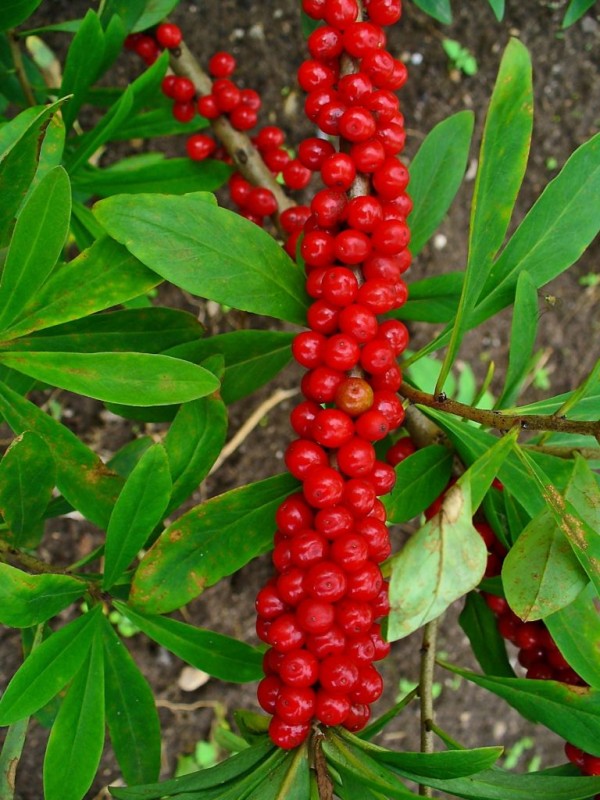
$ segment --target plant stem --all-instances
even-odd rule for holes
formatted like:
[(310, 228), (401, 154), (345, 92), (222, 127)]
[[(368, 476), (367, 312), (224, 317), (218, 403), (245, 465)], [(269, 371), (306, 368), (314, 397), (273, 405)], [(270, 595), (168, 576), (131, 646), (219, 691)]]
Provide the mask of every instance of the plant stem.
[(57, 568), (15, 548), (6, 542), (0, 540), (0, 562), (5, 563), (14, 564), (34, 574), (57, 573), (63, 573), (64, 569)]
[[(435, 665), (437, 632), (440, 618), (430, 621), (424, 628), (421, 650), (421, 659), (419, 692), (421, 712), (421, 753), (432, 753), (434, 749), (433, 718), (434, 714), (432, 690)], [(432, 797), (431, 788), (421, 785), (419, 789), (419, 795), (426, 797)]]
[(26, 99), (30, 106), (36, 106), (36, 100), (32, 89), (26, 74), (18, 37), (13, 29), (8, 32), (8, 39), (12, 58), (18, 80)]
[[(279, 228), (278, 219), (280, 212), (297, 204), (287, 196), (282, 186), (278, 183), (247, 135), (234, 129), (227, 118), (223, 115), (209, 121), (212, 129), (233, 160), (237, 169), (253, 185), (266, 187), (273, 192), (279, 209), (274, 219)], [(212, 93), (212, 81), (202, 68), (187, 46), (183, 42), (178, 49), (171, 50), (170, 65), (175, 74), (189, 78), (194, 84), (198, 95), (203, 96)]]
[(462, 417), (501, 431), (508, 431), (518, 425), (522, 430), (541, 431), (552, 431), (595, 436), (600, 438), (600, 421), (585, 421), (567, 420), (561, 417), (545, 415), (529, 415), (505, 414), (498, 411), (480, 409), (446, 398), (443, 394), (436, 397), (403, 383), (399, 393), (414, 403)]
[(316, 727), (311, 734), (310, 745), (311, 766), (315, 773), (318, 793), (320, 800), (333, 800), (333, 784), (322, 749), (322, 742), (324, 737), (322, 731)]
[[(5, 800), (10, 800), (14, 797), (17, 767), (23, 750), (30, 718), (28, 717), (12, 724), (8, 729), (3, 747), (0, 753), (0, 799)], [(39, 624), (36, 630), (32, 646), (32, 651), (42, 642), (43, 624)]]
[(578, 454), (587, 460), (600, 460), (600, 448), (588, 447), (577, 447), (545, 445), (536, 445), (524, 444), (525, 449), (550, 455), (561, 458), (571, 458), (576, 454)]

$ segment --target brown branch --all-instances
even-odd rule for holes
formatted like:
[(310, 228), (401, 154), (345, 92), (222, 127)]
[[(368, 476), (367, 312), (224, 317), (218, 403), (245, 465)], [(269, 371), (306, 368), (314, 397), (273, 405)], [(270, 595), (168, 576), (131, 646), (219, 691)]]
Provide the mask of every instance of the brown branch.
[[(252, 185), (266, 187), (274, 194), (278, 208), (275, 221), (279, 228), (278, 218), (282, 211), (296, 205), (279, 184), (246, 134), (234, 129), (227, 118), (223, 115), (209, 121), (211, 128), (233, 160), (237, 169)], [(180, 47), (170, 51), (170, 66), (175, 74), (189, 78), (193, 82), (199, 97), (212, 93), (212, 82), (184, 42)]]
[(324, 754), (322, 750), (323, 733), (318, 726), (315, 726), (312, 732), (309, 746), (310, 748), (310, 759), (311, 767), (315, 772), (318, 794), (320, 800), (333, 800), (334, 796), (333, 785)]
[(437, 397), (421, 391), (405, 383), (400, 388), (400, 394), (414, 403), (438, 410), (444, 411), (457, 416), (474, 421), (494, 429), (506, 432), (518, 425), (522, 430), (537, 431), (552, 431), (595, 436), (600, 437), (600, 421), (583, 421), (569, 420), (546, 415), (529, 415), (505, 414), (498, 411), (479, 409), (447, 398), (443, 393)]
[(541, 445), (523, 444), (526, 449), (555, 456), (555, 457), (568, 459), (577, 454), (587, 460), (600, 460), (600, 448), (588, 447), (577, 447), (545, 445)]
[[(421, 713), (421, 753), (432, 753), (434, 749), (433, 717), (434, 713), (432, 693), (436, 654), (436, 646), (439, 618), (428, 623), (424, 629), (421, 650), (421, 658), (419, 692)], [(419, 795), (426, 797), (432, 797), (431, 788), (421, 785), (419, 789)]]
[(29, 105), (36, 106), (36, 100), (32, 89), (26, 74), (20, 46), (19, 40), (14, 30), (8, 31), (8, 38), (11, 55), (15, 69), (15, 72), (22, 90)]

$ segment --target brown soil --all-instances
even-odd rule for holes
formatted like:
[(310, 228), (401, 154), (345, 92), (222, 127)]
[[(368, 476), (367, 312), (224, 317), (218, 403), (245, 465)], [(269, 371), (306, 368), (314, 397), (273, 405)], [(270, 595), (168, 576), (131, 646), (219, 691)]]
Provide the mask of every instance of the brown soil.
[[(573, 150), (598, 130), (600, 119), (600, 81), (597, 76), (600, 33), (598, 14), (592, 13), (566, 33), (559, 32), (565, 2), (509, 3), (506, 22), (497, 23), (485, 2), (458, 0), (455, 24), (445, 29), (407, 3), (404, 22), (390, 37), (393, 50), (410, 64), (411, 80), (403, 94), (403, 107), (411, 133), (407, 151), (410, 156), (433, 125), (455, 111), (470, 107), (476, 111), (478, 138), (503, 47), (513, 34), (530, 48), (534, 66), (537, 117), (530, 166), (514, 218), (519, 221), (555, 171), (550, 158), (560, 167)], [(292, 143), (311, 133), (302, 118), (302, 99), (293, 79), (303, 53), (296, 0), (260, 3), (249, 0), (223, 0), (219, 2), (181, 3), (172, 18), (183, 27), (190, 47), (202, 58), (218, 49), (231, 49), (239, 61), (239, 80), (259, 91), (265, 100), (265, 120), (284, 126)], [(200, 689), (186, 693), (177, 686), (183, 663), (139, 634), (128, 640), (132, 652), (154, 689), (159, 704), (164, 741), (163, 776), (172, 775), (177, 755), (192, 752), (196, 743), (210, 735), (217, 702), (229, 713), (237, 707), (256, 708), (253, 686), (240, 687), (211, 680)], [(590, 369), (599, 353), (589, 343), (598, 340), (599, 319), (592, 314), (599, 288), (584, 288), (578, 280), (597, 269), (597, 243), (570, 272), (540, 292), (540, 330), (538, 346), (547, 350), (552, 395), (574, 387)], [(541, 728), (525, 723), (503, 702), (439, 670), (436, 678), (440, 695), (435, 706), (439, 724), (465, 745), (503, 744), (508, 747), (528, 736), (536, 738), (518, 764), (523, 770), (535, 755), (544, 766), (562, 760), (562, 742)], [(202, 489), (203, 498), (282, 471), (282, 452), (289, 437), (289, 400), (274, 409)], [(261, 558), (187, 606), (186, 620), (254, 642), (253, 604), (256, 590), (269, 574), (268, 560)], [(114, 417), (93, 401), (62, 394), (63, 421), (106, 458), (141, 429)], [(429, 244), (412, 269), (412, 280), (464, 265), (472, 182), (466, 182), (441, 230), (440, 248)], [(506, 360), (509, 317), (492, 320), (466, 342), (460, 356), (481, 376), (491, 358), (500, 365)], [(61, 562), (89, 551), (97, 535), (93, 528), (73, 519), (49, 524), (41, 555)], [(387, 692), (378, 709), (384, 709), (407, 682), (417, 682), (420, 640), (414, 635), (394, 646), (391, 658), (384, 664)], [(42, 797), (41, 772), (47, 730), (33, 722), (17, 778), (20, 800), (38, 800)], [(464, 636), (456, 623), (456, 608), (443, 621), (439, 647), (449, 661), (469, 667), (475, 666)], [(379, 740), (392, 748), (417, 748), (417, 712), (411, 708)], [(235, 431), (258, 404), (280, 386), (295, 386), (299, 373), (289, 367), (277, 382), (231, 409), (231, 431)], [(450, 68), (440, 42), (444, 37), (456, 39), (476, 56), (480, 70), (469, 78)], [(1, 628), (0, 687), (4, 687), (21, 661), (18, 632)], [(192, 306), (171, 292), (166, 300), (199, 313), (210, 329), (227, 330), (245, 323), (237, 313), (225, 318), (204, 302)], [(88, 3), (51, 0), (43, 4), (36, 21), (41, 24), (82, 15)], [(89, 798), (93, 798), (119, 774), (109, 747)], [(116, 75), (123, 82), (140, 69), (133, 56), (124, 55)], [(432, 336), (429, 326), (416, 325), (413, 339), (421, 345)], [(183, 141), (165, 143), (171, 154), (183, 154)], [(185, 710), (185, 704), (207, 703), (201, 710)], [(49, 39), (60, 50), (62, 37)], [(540, 394), (532, 387), (528, 400)]]

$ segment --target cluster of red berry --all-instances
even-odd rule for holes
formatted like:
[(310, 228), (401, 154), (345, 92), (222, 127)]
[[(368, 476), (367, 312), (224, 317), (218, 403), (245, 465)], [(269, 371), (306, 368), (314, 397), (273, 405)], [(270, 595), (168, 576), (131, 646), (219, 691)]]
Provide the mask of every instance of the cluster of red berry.
[(179, 47), (182, 41), (182, 33), (179, 27), (171, 23), (163, 22), (155, 28), (154, 32), (134, 33), (126, 37), (124, 44), (125, 48), (135, 52), (144, 61), (147, 66), (151, 66), (158, 58), (162, 49), (175, 49)]
[(398, 21), (401, 3), (375, 0), (365, 6), (371, 21), (361, 21), (356, 0), (303, 0), (305, 13), (324, 22), (307, 40), (312, 58), (299, 68), (299, 83), (308, 93), (305, 112), (325, 136), (340, 136), (340, 150), (320, 135), (304, 140), (298, 148), (298, 160), (310, 173), (319, 171), (325, 188), (316, 193), (309, 207), (295, 207), (282, 213), (280, 222), (289, 235), (287, 250), (294, 255), (301, 234), (300, 251), (307, 273), (306, 289), (314, 301), (307, 311), (309, 330), (296, 336), (292, 347), (295, 360), (307, 370), (300, 385), (305, 398), (291, 413), (291, 424), (299, 438), (288, 446), (284, 459), (290, 472), (302, 482), (302, 491), (285, 500), (277, 512), (273, 560), (277, 573), (257, 595), (257, 633), (270, 647), (264, 657), (265, 676), (258, 689), (259, 704), (273, 716), (269, 728), (272, 741), (284, 748), (296, 747), (307, 737), (312, 720), (358, 731), (369, 721), (370, 705), (382, 694), (382, 678), (372, 663), (389, 653), (377, 621), (389, 611), (388, 592), (379, 564), (391, 553), (384, 506), (377, 497), (390, 491), (396, 481), (393, 466), (377, 459), (374, 444), (402, 425), (405, 413), (397, 393), (403, 379), (396, 360), (408, 344), (408, 329), (399, 321), (380, 322), (377, 316), (400, 306), (408, 296), (401, 276), (409, 265), (407, 216), (412, 206), (406, 192), (408, 172), (396, 156), (404, 145), (404, 129), (395, 90), (405, 82), (405, 68), (385, 51), (385, 35), (379, 25)]

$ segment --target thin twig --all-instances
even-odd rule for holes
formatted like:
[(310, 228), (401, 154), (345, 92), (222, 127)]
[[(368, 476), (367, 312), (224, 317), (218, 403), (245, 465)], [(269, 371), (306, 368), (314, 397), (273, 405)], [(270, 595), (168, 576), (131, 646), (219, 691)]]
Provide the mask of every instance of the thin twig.
[(576, 453), (587, 460), (600, 460), (600, 448), (588, 447), (549, 445), (536, 445), (524, 444), (523, 446), (525, 449), (547, 454), (560, 458), (571, 459)]
[(214, 464), (209, 474), (212, 474), (220, 468), (223, 463), (244, 441), (265, 415), (269, 411), (275, 406), (297, 394), (299, 390), (295, 388), (287, 390), (282, 389), (278, 390), (272, 395), (259, 405), (256, 409), (232, 438), (224, 447)]
[(218, 709), (223, 705), (218, 701), (198, 701), (191, 703), (175, 703), (165, 699), (157, 699), (156, 703), (157, 707), (164, 708), (174, 713), (181, 712), (192, 712), (197, 710), (206, 708), (214, 710)]
[(8, 39), (12, 58), (18, 80), (27, 101), (30, 106), (36, 106), (36, 100), (31, 86), (27, 77), (22, 56), (19, 40), (14, 30), (8, 31)]
[[(421, 658), (419, 691), (421, 714), (421, 753), (432, 753), (434, 749), (434, 736), (432, 726), (434, 714), (432, 693), (435, 664), (437, 632), (439, 622), (439, 618), (430, 622), (424, 627), (421, 651)], [(419, 791), (420, 795), (426, 797), (432, 797), (431, 788), (420, 784)]]
[[(212, 129), (225, 149), (233, 160), (237, 169), (251, 184), (268, 188), (273, 194), (279, 208), (274, 221), (280, 229), (278, 218), (282, 211), (297, 204), (288, 197), (282, 186), (278, 183), (247, 135), (233, 128), (226, 116), (221, 116), (209, 121)], [(199, 96), (211, 95), (213, 83), (184, 42), (180, 47), (171, 51), (170, 66), (175, 74), (189, 78), (193, 83)]]
[(310, 764), (316, 776), (318, 795), (320, 800), (333, 800), (334, 797), (333, 784), (327, 765), (326, 759), (322, 750), (323, 733), (316, 725), (311, 735), (310, 744)]
[(0, 563), (6, 563), (23, 569), (33, 574), (62, 573), (66, 572), (63, 568), (59, 568), (38, 559), (12, 546), (7, 542), (0, 540)]
[(600, 436), (600, 421), (584, 421), (568, 420), (546, 415), (529, 415), (507, 414), (493, 410), (480, 409), (446, 398), (443, 394), (436, 397), (404, 383), (399, 393), (414, 403), (462, 417), (501, 431), (508, 431), (517, 426), (524, 430), (539, 431), (552, 431), (596, 436)]

